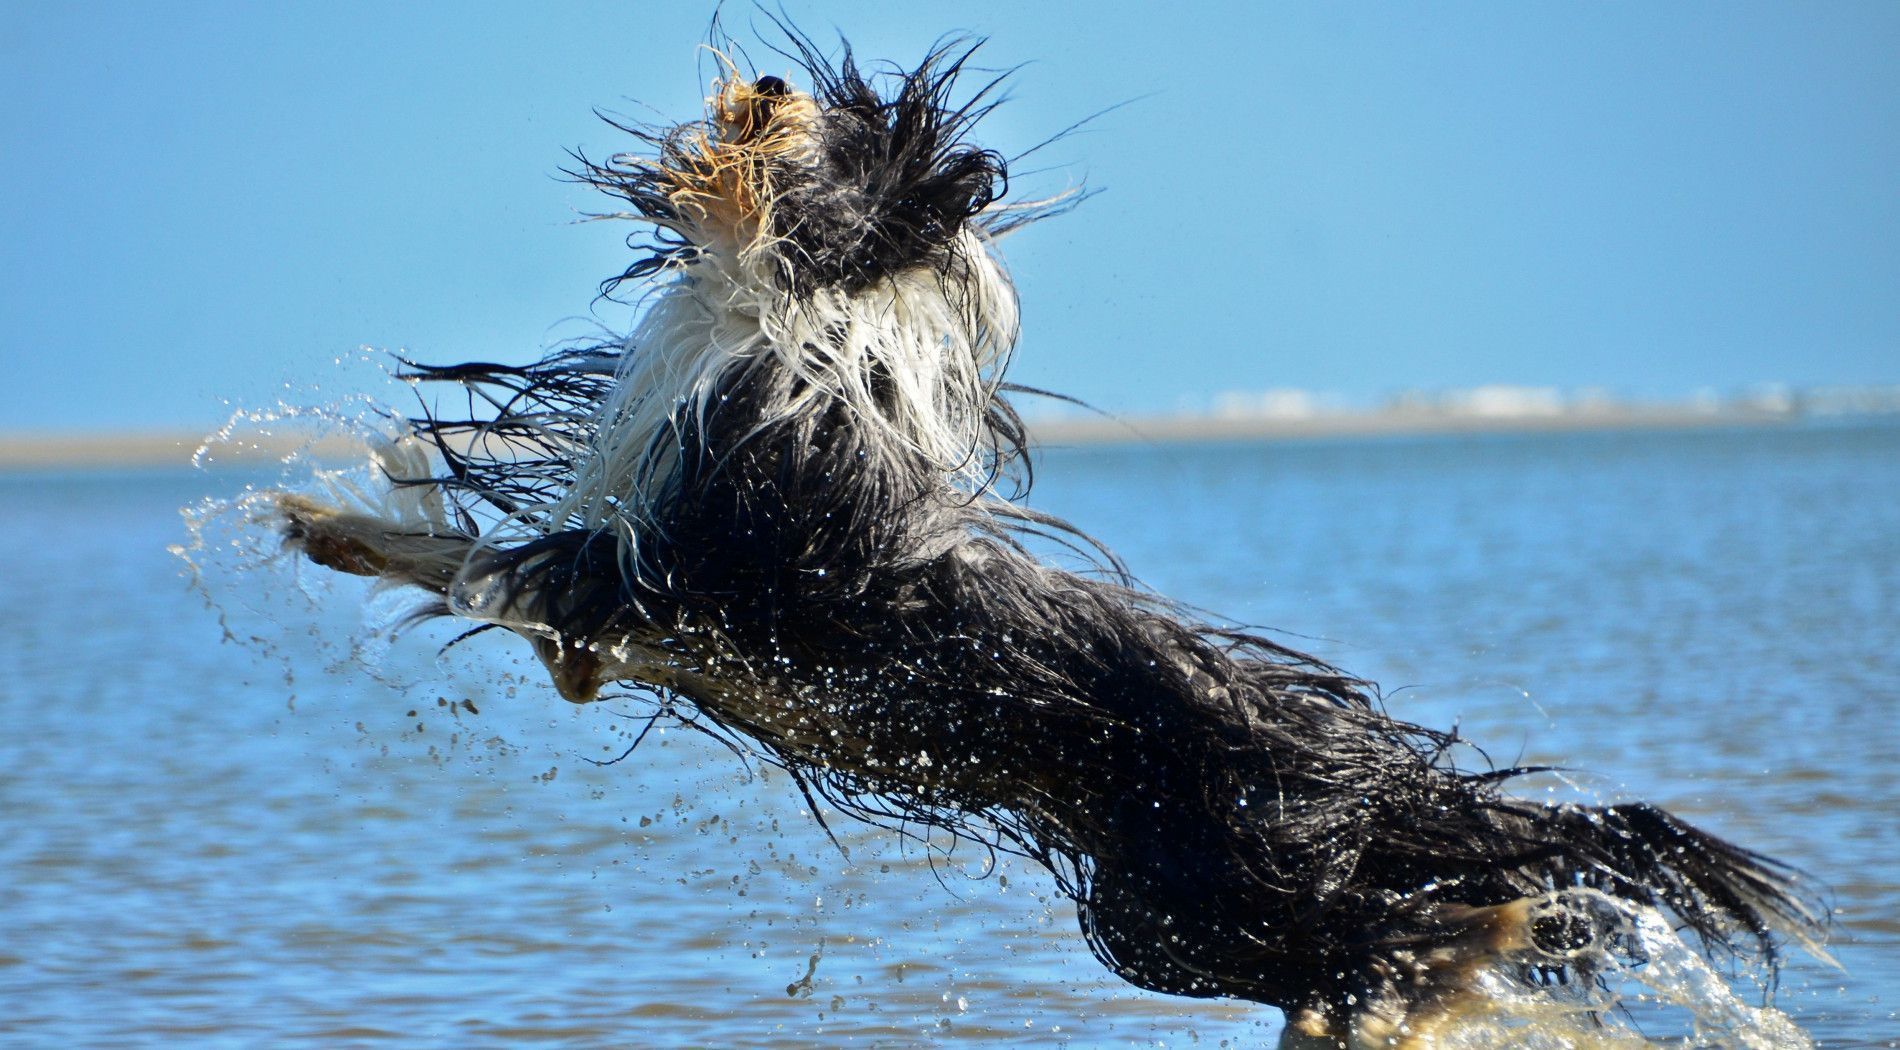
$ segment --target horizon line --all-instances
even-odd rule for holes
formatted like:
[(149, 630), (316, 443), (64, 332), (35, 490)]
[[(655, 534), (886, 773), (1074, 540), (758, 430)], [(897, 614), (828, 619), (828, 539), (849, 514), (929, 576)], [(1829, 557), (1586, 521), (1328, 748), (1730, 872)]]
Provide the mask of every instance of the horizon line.
[[(1447, 401), (1389, 404), (1373, 408), (1296, 407), (1292, 409), (1192, 411), (1165, 413), (1032, 416), (1025, 421), (1031, 443), (1038, 447), (1190, 443), (1200, 441), (1282, 442), (1350, 438), (1624, 431), (1693, 430), (1776, 427), (1811, 421), (1900, 417), (1900, 395), (1879, 403), (1827, 405), (1818, 410), (1795, 399), (1728, 402), (1506, 404)], [(0, 430), (0, 472), (66, 469), (149, 469), (190, 466), (202, 456), (208, 462), (262, 463), (299, 455), (324, 462), (360, 457), (366, 445), (360, 438), (296, 427), (272, 433), (257, 431), (219, 437), (223, 428), (196, 429), (174, 426), (110, 428), (86, 431)]]

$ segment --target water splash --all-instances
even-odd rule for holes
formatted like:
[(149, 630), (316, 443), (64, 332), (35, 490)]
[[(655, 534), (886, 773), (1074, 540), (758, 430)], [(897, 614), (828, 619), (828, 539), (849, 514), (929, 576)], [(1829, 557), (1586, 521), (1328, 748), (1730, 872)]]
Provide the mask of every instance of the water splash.
[[(217, 618), (226, 643), (249, 649), (264, 666), (279, 667), (289, 708), (308, 692), (346, 690), (366, 676), (390, 692), (395, 711), (434, 706), (443, 697), (485, 696), (505, 685), (511, 696), (516, 682), (538, 683), (518, 654), (492, 644), (442, 648), (459, 630), (443, 625), (410, 626), (407, 622), (419, 603), (415, 594), (367, 580), (317, 569), (283, 549), (277, 502), (283, 492), (301, 492), (331, 505), (400, 520), (440, 513), (435, 489), (391, 487), (387, 478), (433, 474), (426, 455), (387, 402), (364, 394), (317, 404), (282, 401), (273, 407), (239, 410), (203, 440), (192, 461), (201, 472), (242, 483), (232, 495), (205, 498), (181, 508), (185, 537), (167, 549), (182, 562), (191, 588)], [(384, 370), (386, 385), (407, 386)], [(407, 644), (397, 644), (398, 633), (414, 634)], [(367, 350), (355, 364), (374, 361)]]
[(1592, 890), (1570, 890), (1553, 896), (1548, 907), (1582, 918), (1594, 933), (1588, 946), (1559, 956), (1534, 948), (1508, 953), (1479, 973), (1475, 983), (1481, 998), (1453, 1029), (1411, 1043), (1422, 1050), (1484, 1050), (1504, 1046), (1538, 1050), (1607, 1050), (1611, 1048), (1667, 1047), (1685, 1050), (1809, 1050), (1815, 1043), (1786, 1015), (1770, 1006), (1749, 1005), (1701, 954), (1682, 940), (1660, 912)]

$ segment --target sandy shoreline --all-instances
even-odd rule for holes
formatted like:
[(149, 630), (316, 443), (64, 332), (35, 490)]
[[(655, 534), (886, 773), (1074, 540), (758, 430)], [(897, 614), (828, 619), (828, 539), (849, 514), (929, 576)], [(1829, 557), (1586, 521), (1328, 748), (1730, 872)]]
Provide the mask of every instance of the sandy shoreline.
[[(1047, 446), (1169, 443), (1199, 441), (1286, 441), (1336, 438), (1454, 434), (1542, 433), (1607, 430), (1671, 430), (1785, 425), (1802, 418), (1794, 413), (1748, 408), (1699, 409), (1674, 406), (1607, 406), (1545, 414), (1484, 415), (1425, 408), (1407, 408), (1357, 412), (1332, 412), (1298, 416), (1196, 415), (1056, 418), (1029, 421), (1034, 442)], [(61, 469), (136, 469), (186, 466), (206, 440), (206, 432), (181, 429), (60, 434), (0, 432), (0, 471), (27, 471)], [(211, 459), (217, 463), (268, 463), (297, 451), (321, 460), (348, 460), (361, 453), (357, 443), (331, 436), (313, 444), (307, 436), (278, 434), (248, 436), (216, 445)]]
[[(186, 430), (118, 431), (56, 434), (0, 432), (0, 471), (30, 471), (64, 469), (157, 469), (190, 466), (197, 451), (206, 444), (210, 429), (202, 431)], [(215, 445), (211, 459), (214, 463), (271, 463), (295, 452), (305, 452), (325, 460), (354, 458), (362, 447), (356, 442), (328, 437), (314, 442), (307, 436), (282, 435), (244, 438)]]
[(1490, 415), (1425, 407), (1315, 413), (1307, 415), (1196, 415), (1109, 417), (1077, 417), (1030, 422), (1030, 432), (1039, 443), (1049, 445), (1245, 440), (1282, 441), (1356, 437), (1573, 432), (1627, 430), (1672, 430), (1785, 425), (1802, 418), (1791, 412), (1739, 407), (1708, 409), (1673, 406), (1639, 406), (1609, 405), (1547, 413)]

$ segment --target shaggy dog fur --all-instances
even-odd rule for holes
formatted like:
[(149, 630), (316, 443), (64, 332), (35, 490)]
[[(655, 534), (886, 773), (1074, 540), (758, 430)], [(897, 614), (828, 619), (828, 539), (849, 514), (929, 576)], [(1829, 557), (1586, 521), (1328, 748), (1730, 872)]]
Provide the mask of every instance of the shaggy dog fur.
[(703, 120), (668, 129), (628, 127), (642, 151), (596, 163), (578, 155), (574, 175), (616, 197), (652, 232), (621, 276), (651, 289), (641, 321), (625, 340), (555, 353), (532, 366), (413, 367), (412, 379), (466, 389), (467, 416), (428, 412), (382, 455), (392, 491), (375, 512), (347, 511), (288, 494), (277, 503), (288, 540), (316, 563), (429, 591), (431, 612), (513, 630), (532, 643), (564, 697), (581, 704), (615, 681), (651, 691), (665, 711), (741, 742), (790, 771), (803, 789), (865, 819), (984, 837), (1044, 863), (1072, 900), (1094, 953), (1126, 981), (1171, 994), (1244, 998), (1287, 1009), (1295, 1029), (1322, 1040), (1368, 1040), (1418, 1027), (1456, 1000), (1475, 966), (1517, 951), (1531, 974), (1570, 967), (1601, 935), (1564, 894), (1599, 892), (1669, 911), (1708, 948), (1774, 959), (1778, 932), (1804, 938), (1817, 919), (1788, 870), (1643, 803), (1597, 807), (1518, 800), (1502, 789), (1520, 770), (1463, 771), (1449, 758), (1454, 736), (1389, 718), (1365, 683), (1268, 639), (1212, 626), (1133, 583), (1105, 551), (1098, 572), (1065, 572), (1027, 552), (1031, 533), (1094, 550), (1081, 532), (1011, 501), (1003, 486), (1028, 482), (1023, 433), (1002, 375), (1018, 331), (1014, 291), (994, 251), (998, 235), (1063, 207), (1064, 201), (1005, 203), (1005, 160), (965, 140), (996, 84), (952, 101), (971, 49), (942, 47), (914, 71), (870, 75), (797, 42), (806, 89), (726, 68)]

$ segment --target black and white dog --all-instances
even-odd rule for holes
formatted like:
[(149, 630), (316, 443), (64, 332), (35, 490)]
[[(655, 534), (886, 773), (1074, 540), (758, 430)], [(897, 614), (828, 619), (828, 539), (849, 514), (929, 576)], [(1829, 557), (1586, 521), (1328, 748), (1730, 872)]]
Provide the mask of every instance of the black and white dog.
[(1579, 901), (1608, 897), (1667, 910), (1708, 949), (1774, 960), (1782, 936), (1807, 942), (1821, 920), (1790, 871), (1643, 803), (1594, 807), (1513, 799), (1502, 786), (1522, 770), (1463, 771), (1449, 759), (1453, 736), (1388, 718), (1365, 683), (1268, 639), (1211, 626), (1133, 583), (1104, 551), (1093, 574), (1059, 570), (1029, 554), (1026, 536), (1087, 537), (1010, 500), (1001, 486), (1026, 482), (1025, 436), (1002, 377), (1018, 331), (1015, 294), (994, 247), (999, 234), (1063, 208), (1065, 201), (1006, 203), (1004, 159), (966, 141), (995, 84), (953, 101), (969, 48), (939, 49), (911, 73), (872, 76), (799, 43), (805, 89), (726, 66), (703, 120), (668, 129), (627, 127), (643, 151), (575, 168), (653, 230), (620, 281), (647, 282), (651, 300), (625, 340), (557, 352), (526, 368), (480, 363), (414, 369), (416, 380), (459, 385), (472, 409), (463, 419), (429, 411), (379, 455), (392, 483), (380, 507), (347, 510), (286, 493), (275, 504), (289, 542), (316, 563), (429, 591), (431, 612), (515, 631), (533, 644), (563, 697), (582, 704), (616, 681), (649, 691), (666, 710), (747, 743), (834, 804), (865, 818), (988, 836), (1045, 864), (1077, 906), (1082, 930), (1099, 958), (1127, 981), (1168, 994), (1239, 997), (1287, 1009), (1292, 1030), (1329, 1046), (1417, 1040), (1464, 1007), (1477, 967), (1519, 958), (1528, 972), (1580, 967), (1604, 932)]

